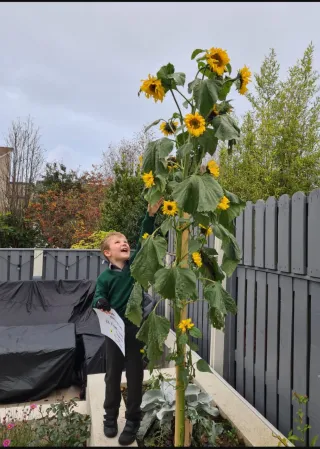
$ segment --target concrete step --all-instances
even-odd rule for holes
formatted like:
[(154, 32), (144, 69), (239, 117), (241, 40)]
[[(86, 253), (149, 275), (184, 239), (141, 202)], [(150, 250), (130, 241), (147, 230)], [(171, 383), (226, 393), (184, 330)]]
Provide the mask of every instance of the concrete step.
[[(118, 425), (119, 429), (118, 435), (114, 438), (110, 439), (105, 437), (103, 430), (103, 420), (104, 410), (103, 406), (105, 395), (105, 391), (104, 374), (96, 374), (92, 375), (89, 375), (87, 379), (87, 387), (86, 396), (88, 411), (91, 417), (91, 435), (87, 445), (90, 447), (119, 447), (118, 438), (124, 427), (125, 423), (125, 405), (123, 400), (121, 401), (121, 405), (119, 413)], [(150, 374), (148, 370), (144, 370), (144, 381), (150, 380)], [(172, 376), (174, 373), (174, 369), (166, 369), (161, 372)], [(122, 374), (121, 385), (125, 386), (127, 382), (125, 373)], [(135, 442), (130, 446), (137, 447), (137, 443)]]

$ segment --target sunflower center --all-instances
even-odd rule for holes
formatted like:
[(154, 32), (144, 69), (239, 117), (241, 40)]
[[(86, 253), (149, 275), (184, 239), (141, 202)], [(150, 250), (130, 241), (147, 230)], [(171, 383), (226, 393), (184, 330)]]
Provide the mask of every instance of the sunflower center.
[(196, 119), (192, 119), (190, 122), (191, 127), (195, 129), (199, 128), (200, 126), (200, 122)]
[(211, 58), (213, 61), (218, 63), (219, 66), (220, 64), (221, 66), (222, 62), (220, 55), (217, 53), (216, 53), (212, 55)]
[(167, 208), (170, 212), (173, 208), (172, 205), (168, 205)]
[(156, 85), (155, 84), (151, 84), (149, 88), (151, 92), (155, 92), (156, 90)]

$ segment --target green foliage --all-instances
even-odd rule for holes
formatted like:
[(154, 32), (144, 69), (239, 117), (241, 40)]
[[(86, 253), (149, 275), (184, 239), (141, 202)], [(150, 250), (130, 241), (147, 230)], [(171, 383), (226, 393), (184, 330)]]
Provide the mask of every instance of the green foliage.
[(37, 185), (38, 190), (42, 191), (53, 190), (59, 190), (66, 191), (76, 187), (77, 188), (81, 188), (81, 181), (76, 171), (72, 170), (67, 170), (67, 168), (64, 164), (55, 162), (53, 163), (47, 163), (45, 169), (45, 173), (42, 177), (42, 181), (39, 183)]
[(168, 335), (170, 328), (170, 323), (165, 317), (157, 316), (154, 309), (149, 315), (142, 325), (137, 335), (137, 338), (144, 342), (147, 347), (147, 357), (150, 361), (149, 366), (150, 370), (152, 371), (154, 364), (159, 358), (163, 352), (163, 345)]
[(77, 243), (74, 244), (70, 247), (73, 249), (100, 249), (101, 242), (105, 239), (110, 232), (115, 232), (112, 230), (110, 231), (97, 231), (93, 232), (90, 236), (81, 240)]
[(314, 69), (314, 46), (310, 44), (295, 65), (290, 68), (286, 79), (281, 80), (279, 74), (280, 67), (274, 50), (264, 59), (259, 73), (255, 75), (255, 94), (249, 94), (247, 97), (251, 104), (251, 110), (245, 114), (241, 128), (241, 140), (232, 155), (228, 155), (228, 149), (223, 147), (220, 154), (221, 176), (222, 185), (227, 189), (233, 191), (243, 199), (255, 202), (260, 199), (266, 199), (270, 196), (280, 197), (283, 193), (291, 195), (298, 191), (302, 191), (306, 193), (319, 186), (320, 152), (320, 119), (319, 74)]
[(141, 194), (143, 184), (139, 169), (134, 169), (124, 157), (121, 162), (116, 162), (113, 167), (114, 171), (114, 177), (110, 186), (107, 190), (105, 199), (103, 205), (100, 229), (107, 231), (113, 229), (123, 233), (127, 238), (129, 243), (134, 246), (138, 243), (136, 239), (139, 234), (139, 230), (146, 210), (147, 203)]
[(41, 232), (37, 226), (32, 224), (29, 220), (20, 216), (16, 216), (11, 213), (7, 213), (3, 214), (0, 214), (0, 248), (32, 248), (41, 246), (46, 248), (47, 244), (42, 237)]
[(26, 418), (20, 422), (15, 415), (10, 411), (6, 414), (5, 421), (0, 424), (0, 441), (10, 440), (10, 447), (85, 447), (90, 434), (90, 427), (91, 421), (89, 415), (84, 415), (76, 412), (77, 403), (73, 399), (67, 402), (62, 401), (49, 406), (44, 412), (42, 404), (38, 407), (41, 417), (40, 419), (32, 419), (33, 407), (26, 407), (23, 411)]
[(137, 326), (140, 326), (143, 317), (142, 314), (142, 309), (141, 305), (142, 301), (142, 289), (140, 285), (141, 284), (135, 283), (128, 302), (126, 310), (125, 315), (131, 322)]

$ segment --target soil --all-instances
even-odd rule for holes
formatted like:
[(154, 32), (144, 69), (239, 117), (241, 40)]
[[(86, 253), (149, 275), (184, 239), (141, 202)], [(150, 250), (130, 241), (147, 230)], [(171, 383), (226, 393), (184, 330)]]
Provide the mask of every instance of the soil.
[[(217, 437), (216, 442), (216, 447), (245, 447), (244, 442), (239, 438), (235, 429), (229, 421), (220, 416), (216, 418), (212, 418), (216, 423), (220, 423), (223, 427), (223, 432)], [(170, 428), (170, 433), (166, 436), (166, 440), (163, 445), (157, 445), (157, 447), (174, 447), (174, 419)], [(122, 386), (122, 395), (126, 405), (127, 399), (127, 388)], [(198, 447), (209, 447), (204, 436), (202, 445)], [(139, 447), (148, 447), (142, 441), (137, 441)], [(148, 389), (148, 385), (143, 384), (143, 395)]]

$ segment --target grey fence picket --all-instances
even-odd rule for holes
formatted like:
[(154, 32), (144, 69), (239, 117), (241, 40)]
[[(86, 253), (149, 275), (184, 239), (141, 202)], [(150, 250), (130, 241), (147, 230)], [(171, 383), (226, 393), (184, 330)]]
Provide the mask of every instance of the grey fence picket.
[(255, 266), (258, 267), (264, 268), (265, 264), (265, 202), (261, 200), (258, 200), (255, 206), (255, 226), (254, 230), (255, 240), (255, 254), (254, 258)]
[(278, 229), (278, 270), (284, 272), (290, 272), (291, 264), (290, 265), (291, 250), (290, 252), (291, 246), (291, 198), (287, 195), (282, 195), (279, 199)]
[(320, 188), (310, 193), (308, 200), (308, 264), (308, 274), (313, 277), (320, 277), (320, 265), (319, 261), (320, 247), (319, 228), (320, 218)]
[(19, 249), (9, 248), (7, 249), (0, 249), (0, 282), (8, 281), (31, 280), (33, 276), (34, 254), (34, 249)]
[(237, 272), (238, 280), (238, 291), (237, 302), (238, 306), (237, 321), (237, 334), (236, 357), (236, 387), (238, 392), (242, 395), (244, 395), (244, 358), (245, 354), (244, 350), (245, 340), (245, 330), (246, 290), (246, 268), (238, 268)]
[(267, 331), (266, 327), (267, 317), (267, 276), (265, 272), (260, 272), (258, 271), (256, 275), (257, 287), (257, 299), (256, 322), (256, 348), (255, 371), (255, 406), (259, 412), (265, 415), (265, 393), (266, 389), (265, 382), (266, 360), (266, 351)]
[(309, 388), (308, 397), (309, 395), (308, 412), (309, 424), (311, 428), (309, 435), (309, 446), (314, 437), (319, 436), (317, 443), (319, 447), (320, 429), (320, 329), (319, 325), (320, 321), (320, 283), (311, 283), (310, 288), (310, 295), (311, 299), (310, 310), (310, 369)]
[(291, 415), (292, 391), (291, 377), (292, 361), (292, 340), (293, 318), (293, 280), (289, 277), (281, 276), (280, 279), (281, 299), (280, 304), (280, 328), (279, 357), (279, 374), (278, 389), (279, 401), (278, 408), (279, 416), (278, 427), (280, 427), (285, 436), (287, 435), (291, 429), (292, 416)]
[(265, 267), (270, 269), (277, 270), (277, 202), (274, 197), (270, 197), (266, 203), (266, 213), (265, 230), (266, 234), (265, 239)]
[(301, 192), (296, 192), (292, 197), (292, 216), (291, 239), (291, 253), (292, 269), (292, 273), (300, 274), (302, 275), (306, 274), (306, 265), (307, 243), (307, 198), (305, 194)]
[(248, 201), (244, 213), (244, 240), (243, 257), (244, 265), (251, 266), (253, 265), (253, 246), (254, 242), (253, 237), (253, 225), (254, 211), (253, 204)]
[(255, 342), (255, 312), (256, 290), (255, 279), (256, 271), (248, 269), (246, 274), (247, 284), (246, 320), (245, 350), (245, 397), (249, 402), (254, 403), (254, 364)]

